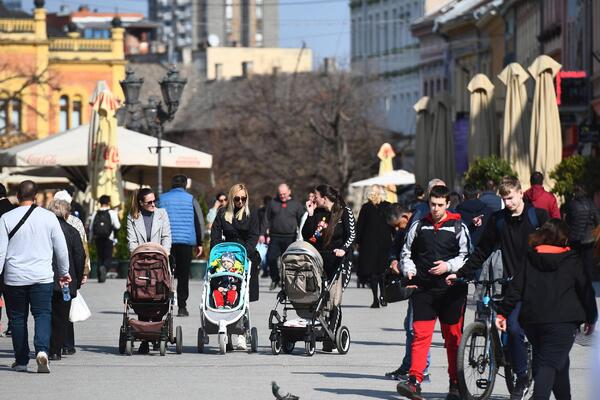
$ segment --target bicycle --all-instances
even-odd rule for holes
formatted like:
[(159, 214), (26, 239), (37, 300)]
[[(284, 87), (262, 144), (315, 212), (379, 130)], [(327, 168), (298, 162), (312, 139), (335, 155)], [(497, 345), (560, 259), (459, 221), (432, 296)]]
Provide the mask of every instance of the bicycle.
[[(504, 285), (513, 278), (499, 278), (499, 279), (479, 281), (473, 280), (469, 281), (458, 279), (458, 282), (470, 283), (484, 287), (484, 292), (481, 300), (477, 302), (477, 306), (474, 322), (470, 324), (464, 329), (457, 355), (457, 366), (459, 389), (462, 398), (466, 400), (488, 400), (492, 394), (496, 379), (500, 367), (504, 367), (504, 376), (509, 393), (513, 391), (516, 383), (516, 376), (513, 371), (510, 364), (506, 342), (507, 334), (499, 332), (495, 325), (496, 311), (496, 303), (501, 301), (500, 297), (492, 296), (492, 287), (497, 283)], [(528, 358), (528, 383), (530, 386), (532, 379), (532, 353), (530, 344), (526, 342)]]

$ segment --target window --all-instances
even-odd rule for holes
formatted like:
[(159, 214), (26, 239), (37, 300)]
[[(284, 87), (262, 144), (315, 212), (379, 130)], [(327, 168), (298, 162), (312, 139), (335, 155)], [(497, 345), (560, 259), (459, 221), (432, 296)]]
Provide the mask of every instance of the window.
[(221, 80), (222, 78), (222, 64), (218, 63), (216, 64), (215, 65), (215, 79), (217, 80)]
[(394, 49), (398, 47), (397, 43), (398, 25), (397, 14), (397, 10), (393, 9), (392, 15), (393, 20), (392, 37), (392, 48), (394, 48)]
[(358, 16), (357, 22), (356, 33), (357, 31), (356, 42), (357, 40), (356, 47), (356, 55), (363, 55), (363, 41), (362, 37), (364, 32), (362, 24), (362, 18)]
[(65, 131), (69, 129), (69, 101), (67, 96), (61, 96), (59, 100), (59, 132)]
[(380, 23), (379, 14), (375, 14), (375, 31), (374, 33), (376, 37), (375, 47), (374, 51), (375, 55), (380, 53)]
[(389, 26), (388, 15), (388, 11), (384, 12), (383, 23), (383, 28), (384, 42), (383, 44), (384, 48), (383, 50), (387, 52), (389, 49), (389, 31), (388, 24)]
[(373, 16), (371, 15), (369, 16), (368, 31), (368, 47), (367, 54), (372, 56), (374, 48), (373, 21)]
[(8, 124), (8, 102), (5, 100), (0, 100), (0, 134), (4, 134), (8, 133), (6, 128)]
[(249, 61), (245, 61), (247, 62), (242, 62), (242, 76), (247, 77), (252, 74), (253, 66), (253, 62)]
[(79, 127), (82, 123), (82, 103), (81, 98), (78, 97), (73, 100), (71, 120), (73, 129), (74, 128)]
[(428, 83), (426, 80), (423, 84), (423, 95), (426, 96), (428, 95)]
[(18, 131), (22, 130), (21, 129), (21, 120), (22, 110), (21, 101), (17, 99), (13, 99), (12, 101), (11, 99), (11, 111), (10, 126), (13, 130)]

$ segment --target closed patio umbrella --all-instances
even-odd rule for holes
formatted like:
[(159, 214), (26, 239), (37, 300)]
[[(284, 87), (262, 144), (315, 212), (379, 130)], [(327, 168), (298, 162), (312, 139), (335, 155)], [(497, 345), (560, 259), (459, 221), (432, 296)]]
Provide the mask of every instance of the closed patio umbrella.
[(427, 160), (431, 167), (430, 174), (430, 179), (435, 178), (439, 178), (443, 180), (449, 188), (453, 189), (455, 181), (456, 172), (455, 149), (451, 117), (451, 99), (448, 92), (444, 91), (437, 94), (433, 97), (433, 123), (432, 136), (429, 143), (428, 160)]
[(89, 103), (92, 107), (92, 115), (89, 133), (90, 137), (89, 158), (89, 171), (91, 194), (93, 199), (97, 201), (102, 195), (110, 195), (112, 208), (118, 205), (123, 201), (123, 195), (121, 173), (119, 167), (119, 150), (117, 132), (117, 122), (115, 116), (118, 106), (118, 99), (112, 94), (105, 81), (99, 81)]
[(535, 59), (528, 70), (535, 80), (535, 84), (530, 135), (530, 153), (532, 169), (544, 173), (544, 182), (547, 187), (552, 187), (553, 183), (549, 176), (550, 173), (562, 159), (562, 139), (559, 113), (554, 83), (554, 78), (562, 66), (549, 56), (541, 55)]
[(433, 126), (432, 101), (428, 96), (423, 96), (413, 107), (416, 113), (416, 121), (415, 156), (414, 172), (416, 180), (422, 187), (426, 186), (428, 181), (431, 177), (429, 170), (430, 164), (428, 161), (428, 154), (430, 143), (430, 139)]
[(485, 158), (494, 155), (499, 155), (499, 143), (498, 130), (494, 98), (494, 86), (487, 76), (483, 74), (476, 74), (470, 82), (467, 88), (471, 94), (470, 103), (470, 122), (468, 144), (468, 156), (469, 164), (478, 158)]
[(527, 94), (525, 83), (529, 77), (527, 73), (519, 63), (511, 63), (497, 76), (506, 87), (503, 128), (500, 149), (501, 158), (509, 162), (517, 174), (518, 178), (523, 182), (528, 182), (530, 177), (529, 130), (529, 120), (526, 112), (527, 102)]

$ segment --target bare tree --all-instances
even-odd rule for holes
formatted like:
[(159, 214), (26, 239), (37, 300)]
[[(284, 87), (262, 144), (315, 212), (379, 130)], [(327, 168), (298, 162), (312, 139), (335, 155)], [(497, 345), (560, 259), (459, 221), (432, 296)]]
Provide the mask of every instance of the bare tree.
[[(22, 110), (26, 110), (44, 118), (48, 116), (37, 109), (34, 99), (41, 97), (49, 97), (52, 90), (60, 90), (59, 86), (55, 82), (47, 68), (37, 72), (34, 66), (22, 66), (7, 62), (0, 62), (0, 97), (0, 106), (7, 110), (6, 105), (12, 102), (19, 102)], [(14, 133), (16, 128), (5, 111), (0, 114), (0, 135), (7, 133)]]
[(228, 96), (215, 103), (212, 111), (218, 124), (216, 140), (211, 142), (213, 155), (220, 160), (215, 167), (223, 187), (237, 180), (245, 181), (256, 191), (263, 193), (272, 192), (278, 182), (285, 181), (302, 190), (319, 183), (328, 183), (345, 190), (353, 179), (367, 177), (376, 158), (375, 154), (382, 142), (383, 132), (371, 123), (367, 114), (372, 107), (374, 97), (367, 86), (352, 78), (349, 73), (340, 72), (332, 74), (304, 74), (260, 76), (231, 83)]

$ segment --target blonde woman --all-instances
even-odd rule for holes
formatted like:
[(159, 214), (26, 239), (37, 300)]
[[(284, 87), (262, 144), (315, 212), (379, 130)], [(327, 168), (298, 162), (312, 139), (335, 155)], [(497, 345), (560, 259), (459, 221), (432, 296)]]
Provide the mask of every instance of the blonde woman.
[(244, 184), (236, 184), (231, 187), (228, 197), (229, 201), (226, 207), (219, 208), (211, 229), (211, 241), (210, 245), (211, 249), (216, 245), (222, 242), (236, 242), (241, 244), (245, 247), (248, 257), (252, 263), (250, 285), (250, 301), (257, 301), (259, 297), (259, 290), (258, 277), (260, 261), (260, 256), (256, 249), (259, 237), (259, 224), (258, 217), (256, 212), (251, 213), (249, 206), (249, 198), (248, 191)]
[[(384, 288), (383, 275), (389, 264), (389, 255), (395, 229), (387, 223), (387, 217), (390, 207), (390, 203), (384, 200), (385, 196), (384, 188), (374, 184), (370, 189), (368, 196), (368, 202), (361, 207), (357, 223), (357, 236), (356, 241), (359, 252), (357, 274), (359, 283), (369, 281), (373, 295), (372, 309), (387, 305), (384, 299)], [(381, 299), (378, 295), (378, 286), (381, 292)]]

